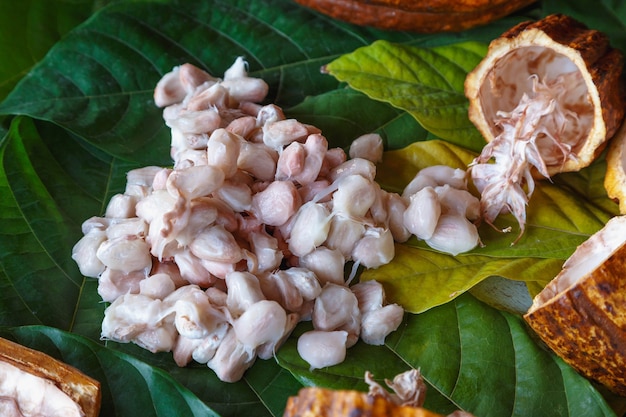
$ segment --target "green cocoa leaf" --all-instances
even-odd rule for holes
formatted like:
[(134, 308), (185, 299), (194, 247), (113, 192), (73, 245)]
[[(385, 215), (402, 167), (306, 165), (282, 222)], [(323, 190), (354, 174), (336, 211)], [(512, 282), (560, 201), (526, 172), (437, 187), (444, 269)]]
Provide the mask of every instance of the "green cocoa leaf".
[(20, 328), (8, 329), (0, 334), (28, 347), (42, 352), (75, 367), (101, 383), (102, 402), (100, 416), (104, 417), (111, 416), (134, 415), (140, 410), (142, 416), (156, 416), (167, 415), (174, 409), (179, 416), (219, 416), (186, 388), (172, 378), (167, 372), (142, 362), (131, 356), (105, 347), (85, 338), (53, 328), (42, 326), (29, 326)]
[(615, 215), (619, 215), (619, 205), (614, 201), (608, 197), (607, 192), (604, 186), (604, 180), (607, 166), (605, 157), (605, 153), (589, 166), (581, 171), (572, 173), (571, 172), (558, 174), (552, 178), (554, 184), (563, 189), (570, 190), (577, 195), (585, 198), (586, 201), (596, 206), (596, 209), (602, 212), (611, 213)]
[(153, 90), (160, 77), (175, 66), (188, 62), (198, 66), (219, 78), (239, 55), (247, 60), (250, 75), (264, 78), (271, 87), (267, 101), (286, 107), (300, 103), (305, 97), (334, 89), (339, 83), (332, 77), (320, 73), (320, 67), (336, 57), (364, 45), (380, 36), (407, 41), (417, 36), (366, 32), (356, 35), (347, 27), (339, 27), (290, 1), (218, 1), (196, 2), (195, 1), (118, 2), (101, 10), (54, 45), (48, 54), (11, 93), (0, 106), (0, 114), (20, 114), (54, 122), (86, 139), (90, 144), (120, 158), (160, 165), (169, 164), (169, 130), (165, 128), (160, 111), (152, 101)]
[(213, 371), (209, 369), (206, 365), (193, 362), (182, 368), (173, 363), (171, 352), (152, 353), (133, 344), (121, 344), (107, 341), (107, 347), (128, 355), (154, 367), (164, 370), (178, 382), (190, 390), (203, 402), (222, 417), (252, 415), (261, 417), (282, 416), (286, 402), (289, 396), (295, 395), (302, 386), (291, 373), (279, 366), (274, 358), (266, 360), (257, 359), (253, 367), (247, 371), (239, 381), (228, 383), (219, 380)]
[[(387, 346), (376, 346), (368, 345), (360, 341), (348, 349), (345, 361), (339, 365), (317, 369), (311, 369), (310, 365), (299, 356), (297, 349), (297, 341), (300, 335), (306, 331), (312, 330), (312, 326), (309, 323), (299, 326), (277, 353), (277, 361), (282, 367), (290, 372), (305, 386), (317, 386), (340, 390), (345, 389), (367, 392), (368, 386), (364, 379), (365, 371), (369, 371), (380, 384), (385, 386), (384, 380), (392, 380), (396, 375), (411, 369), (411, 365), (398, 355), (393, 354)], [(429, 385), (425, 404), (426, 408), (448, 414), (457, 409), (454, 404), (437, 390)], [(403, 328), (411, 321), (413, 317), (407, 317), (400, 327)]]
[[(408, 311), (419, 313), (446, 302), (468, 290), (489, 277), (499, 277), (527, 283), (533, 296), (559, 272), (563, 263), (581, 243), (598, 230), (617, 212), (616, 204), (607, 197), (603, 187), (603, 164), (599, 162), (577, 173), (569, 173), (560, 180), (561, 186), (545, 181), (538, 182), (528, 205), (526, 230), (518, 242), (512, 245), (519, 232), (519, 227), (511, 215), (502, 215), (495, 223), (501, 230), (510, 227), (513, 232), (503, 233), (485, 224), (478, 227), (482, 245), (467, 253), (455, 257), (433, 251), (424, 243), (414, 238), (402, 245), (397, 245), (393, 262), (362, 273), (361, 279), (383, 281), (391, 301), (401, 304)], [(384, 188), (400, 193), (420, 169), (433, 165), (446, 165), (464, 169), (473, 158), (475, 154), (447, 142), (432, 140), (415, 143), (402, 149), (385, 152), (383, 160), (377, 167), (377, 180)]]
[[(503, 233), (483, 224), (479, 230), (484, 247), (478, 247), (471, 253), (501, 257), (527, 257), (550, 258), (566, 260), (577, 246), (598, 230), (613, 216), (617, 213), (617, 204), (607, 197), (603, 185), (604, 164), (600, 162), (575, 173), (563, 174), (554, 177), (555, 183), (545, 180), (537, 182), (535, 190), (527, 206), (526, 230), (517, 243), (512, 245), (520, 231), (517, 221), (510, 215), (500, 215), (495, 224), (500, 231), (511, 227), (511, 233)], [(464, 169), (476, 155), (450, 143), (441, 141), (417, 142), (403, 149), (386, 152), (382, 163), (377, 166), (377, 180), (384, 188), (400, 193), (419, 170), (427, 166), (441, 164)], [(425, 244), (417, 247), (426, 248)], [(556, 181), (563, 185), (557, 186)]]
[(306, 385), (321, 385), (331, 382), (333, 387), (357, 387), (364, 390), (363, 385), (356, 382), (360, 378), (355, 369), (359, 367), (352, 357), (369, 356), (368, 367), (374, 375), (382, 378), (391, 372), (385, 370), (383, 364), (389, 364), (390, 368), (419, 368), (429, 386), (426, 396), (426, 406), (431, 410), (445, 415), (458, 408), (482, 417), (523, 417), (531, 415), (570, 416), (588, 415), (599, 416), (615, 416), (603, 398), (586, 379), (578, 375), (559, 358), (536, 344), (520, 317), (486, 306), (467, 293), (445, 304), (418, 315), (408, 314), (397, 331), (388, 336), (384, 346), (371, 346), (360, 343), (349, 349), (346, 362), (311, 372), (297, 355), (295, 340), (290, 340), (278, 354), (278, 360)]
[(486, 44), (469, 42), (430, 48), (423, 48), (391, 43), (386, 41), (378, 41), (370, 45), (356, 50), (337, 59), (325, 66), (325, 70), (339, 80), (347, 83), (352, 88), (365, 93), (371, 98), (389, 103), (412, 114), (423, 127), (438, 137), (473, 150), (480, 150), (484, 145), (484, 139), (467, 117), (468, 101), (464, 94), (464, 83), (466, 75), (479, 63), (486, 53)]
[(492, 276), (479, 282), (468, 291), (479, 300), (491, 306), (503, 311), (507, 311), (515, 314), (522, 315), (527, 312), (532, 303), (532, 298), (537, 294), (530, 292), (531, 290), (526, 282), (516, 281), (498, 276)]
[(404, 189), (421, 169), (434, 165), (445, 165), (456, 168), (466, 169), (468, 164), (475, 158), (477, 154), (448, 142), (440, 140), (433, 140), (429, 141), (414, 143), (404, 148), (385, 152), (381, 163), (377, 165), (376, 181), (385, 189), (401, 194)]
[(5, 59), (0, 67), (0, 100), (4, 99), (17, 83), (47, 52), (60, 38), (91, 15), (95, 0), (22, 0), (18, 2), (0, 2), (0, 55), (11, 59)]
[[(0, 259), (6, 279), (1, 283), (5, 290), (1, 292), (0, 315), (3, 324), (17, 324), (44, 323), (68, 329), (75, 309), (73, 303), (59, 303), (58, 300), (76, 300), (84, 279), (75, 270), (68, 252), (78, 235), (72, 228), (72, 216), (64, 216), (59, 207), (64, 201), (69, 203), (72, 193), (66, 182), (60, 181), (61, 167), (55, 162), (49, 149), (43, 146), (34, 126), (29, 120), (17, 118), (14, 122), (0, 149), (0, 183), (2, 199), (2, 225), (0, 229)], [(65, 198), (56, 202), (49, 196), (57, 192), (66, 194)], [(75, 194), (76, 202), (80, 201), (80, 195)], [(46, 185), (45, 180), (57, 180)]]
[(372, 100), (365, 95), (352, 89), (338, 89), (313, 97), (308, 97), (300, 104), (286, 110), (288, 116), (320, 128), (328, 140), (330, 145), (334, 147), (341, 147), (347, 150), (354, 139), (361, 135), (376, 132), (382, 136), (386, 149), (400, 149), (414, 142), (434, 139), (433, 135), (418, 124), (416, 120), (408, 114), (386, 103)]
[[(234, 384), (222, 383), (208, 367), (196, 363), (181, 369), (174, 364), (171, 353), (152, 354), (136, 346), (99, 341), (104, 305), (97, 293), (97, 280), (83, 278), (71, 258), (71, 248), (81, 236), (80, 225), (87, 218), (101, 214), (112, 195), (123, 190), (127, 170), (150, 164), (169, 165), (169, 132), (151, 98), (155, 81), (174, 66), (189, 61), (219, 76), (239, 54), (247, 58), (251, 75), (264, 78), (271, 86), (268, 99), (323, 127), (334, 146), (347, 146), (351, 135), (370, 129), (383, 133), (389, 150), (402, 148), (410, 142), (435, 137), (399, 107), (372, 99), (318, 70), (323, 65), (379, 39), (426, 49), (471, 40), (485, 43), (522, 18), (517, 15), (464, 33), (427, 35), (378, 31), (344, 24), (285, 0), (221, 1), (149, 1), (137, 3), (120, 0), (103, 9), (58, 41), (0, 105), (0, 117), (13, 123), (0, 128), (3, 138), (0, 142), (0, 325), (12, 327), (39, 324), (73, 332), (53, 346), (43, 341), (50, 333), (31, 327), (16, 328), (12, 335), (78, 365), (82, 371), (100, 373), (111, 388), (107, 408), (119, 400), (125, 405), (100, 415), (122, 417), (145, 412), (132, 406), (127, 381), (138, 382), (141, 403), (154, 400), (160, 414), (197, 415), (188, 405), (197, 403), (194, 395), (210, 409), (200, 408), (200, 415), (229, 415), (280, 416), (287, 397), (296, 393), (306, 379), (337, 387), (332, 372), (319, 381), (299, 361), (300, 371), (287, 371), (272, 360), (256, 362), (241, 381)], [(348, 388), (374, 363), (378, 378), (391, 377), (394, 371), (418, 364), (411, 353), (398, 349), (394, 359), (388, 359), (385, 347), (356, 354), (354, 368), (343, 373)], [(448, 358), (458, 351), (458, 343), (440, 343), (423, 366), (437, 371), (448, 368)], [(543, 398), (542, 406), (527, 405), (534, 414), (551, 414), (553, 410), (545, 385), (525, 386), (526, 396)], [(412, 314), (399, 333), (403, 346), (420, 346), (440, 334), (406, 332), (412, 326)], [(453, 411), (454, 401), (439, 385), (433, 383), (428, 403), (443, 412)], [(594, 389), (582, 384), (583, 389), (570, 395), (571, 410), (580, 411), (574, 403), (585, 399), (593, 410), (603, 409)], [(466, 161), (472, 154), (456, 146), (442, 147), (441, 154), (431, 155), (430, 164), (438, 160)], [(568, 389), (582, 379), (563, 364), (563, 383)], [(465, 318), (479, 325), (486, 316), (481, 309), (463, 313)], [(482, 363), (503, 363), (493, 349), (486, 349)], [(88, 346), (106, 349), (106, 355), (84, 353), (85, 340)], [(432, 56), (445, 62), (457, 45)], [(497, 401), (512, 401), (510, 388), (504, 387)], [(190, 392), (181, 393), (181, 387), (161, 378), (164, 371)], [(453, 328), (465, 331), (466, 322), (446, 322)], [(20, 21), (11, 7), (4, 19)], [(15, 51), (0, 51), (7, 62)], [(390, 176), (384, 182), (401, 188)], [(70, 354), (65, 352), (74, 352), (83, 359), (75, 361)], [(538, 287), (537, 281), (523, 281), (529, 286)], [(397, 168), (380, 168), (379, 175)], [(472, 341), (479, 350), (483, 339)], [(433, 325), (423, 330), (442, 331)], [(595, 209), (604, 210), (598, 198)], [(431, 382), (439, 378), (434, 374), (428, 375)], [(534, 356), (535, 344), (527, 352)], [(519, 364), (508, 362), (509, 369)]]
[[(90, 214), (101, 215), (112, 193), (124, 191), (125, 174), (133, 166), (76, 144), (75, 138), (60, 128), (19, 116), (14, 121), (0, 148), (0, 184), (2, 195), (0, 234), (0, 261), (3, 266), (0, 277), (0, 326), (13, 326), (41, 324), (67, 330), (95, 341), (100, 340), (100, 330), (105, 306), (97, 292), (97, 280), (81, 276), (71, 256), (73, 246), (81, 236), (80, 225)], [(191, 390), (221, 415), (247, 415), (272, 416), (281, 415), (287, 396), (296, 394), (299, 384), (271, 360), (250, 373), (249, 379), (236, 384), (224, 384), (205, 366), (181, 369), (173, 362), (171, 353), (156, 355), (135, 346), (108, 344), (115, 351), (126, 352), (148, 364), (165, 369), (178, 381)], [(122, 372), (115, 384), (122, 385), (126, 374)], [(132, 415), (120, 410), (115, 416)]]
[(483, 280), (493, 276), (519, 281), (539, 282), (544, 286), (560, 271), (563, 261), (556, 259), (495, 257), (478, 255), (451, 256), (447, 254), (405, 245), (396, 245), (396, 251), (393, 262), (374, 269), (365, 270), (361, 275), (361, 280), (375, 280), (383, 284), (388, 301), (400, 304), (405, 310), (417, 314), (446, 303), (467, 291)]

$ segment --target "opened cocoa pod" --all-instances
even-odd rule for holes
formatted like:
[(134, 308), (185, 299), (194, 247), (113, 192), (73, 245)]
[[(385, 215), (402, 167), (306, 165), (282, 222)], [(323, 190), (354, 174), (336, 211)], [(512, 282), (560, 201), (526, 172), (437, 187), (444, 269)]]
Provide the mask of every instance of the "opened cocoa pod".
[(537, 119), (535, 140), (548, 175), (561, 172), (576, 171), (587, 166), (597, 157), (620, 126), (624, 117), (625, 102), (624, 87), (622, 78), (623, 60), (622, 52), (610, 46), (608, 37), (599, 31), (590, 29), (573, 18), (557, 13), (540, 20), (522, 23), (512, 28), (490, 43), (487, 55), (467, 77), (465, 83), (465, 93), (469, 101), (469, 118), (489, 143), (502, 132), (503, 126), (496, 122), (502, 112), (511, 112), (522, 100), (525, 95), (537, 95), (536, 87), (538, 83), (547, 88), (556, 99), (551, 117), (532, 113), (531, 107), (524, 117)]
[(334, 18), (354, 24), (401, 31), (411, 31), (423, 33), (454, 32), (468, 29), (491, 22), (523, 8), (535, 2), (536, 0), (432, 0), (421, 1), (399, 0), (296, 0), (296, 2)]
[(525, 320), (543, 341), (568, 364), (585, 376), (604, 385), (619, 395), (626, 396), (626, 308), (626, 222), (626, 216), (617, 216), (608, 221), (606, 225), (578, 247), (564, 264), (561, 271), (534, 299), (531, 307), (524, 316)]
[(3, 410), (11, 415), (21, 415), (22, 411), (27, 410), (30, 415), (69, 417), (75, 416), (94, 417), (99, 416), (101, 401), (100, 383), (79, 370), (44, 353), (26, 347), (14, 342), (0, 338), (0, 378), (3, 382), (0, 386), (0, 395), (3, 399)]

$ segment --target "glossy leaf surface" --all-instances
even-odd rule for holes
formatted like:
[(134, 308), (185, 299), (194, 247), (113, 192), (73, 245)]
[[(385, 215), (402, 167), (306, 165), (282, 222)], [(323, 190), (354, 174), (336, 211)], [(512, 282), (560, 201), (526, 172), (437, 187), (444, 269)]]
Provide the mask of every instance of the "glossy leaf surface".
[[(442, 131), (462, 131), (462, 98), (458, 95), (460, 72), (467, 71), (489, 41), (527, 16), (516, 15), (464, 33), (427, 35), (378, 31), (344, 24), (284, 0), (224, 1), (113, 1), (56, 42), (44, 59), (32, 58), (33, 67), (0, 105), (3, 123), (0, 145), (0, 326), (21, 342), (62, 358), (103, 381), (108, 386), (107, 401), (101, 416), (167, 415), (174, 409), (179, 416), (232, 415), (280, 416), (287, 398), (304, 385), (317, 384), (340, 388), (363, 388), (363, 371), (372, 368), (380, 379), (411, 366), (420, 366), (432, 388), (426, 404), (433, 410), (446, 414), (459, 407), (480, 411), (482, 416), (539, 415), (611, 415), (595, 388), (527, 338), (517, 317), (488, 308), (464, 292), (477, 281), (492, 275), (512, 276), (512, 267), (524, 264), (523, 282), (536, 290), (545, 282), (533, 269), (560, 262), (574, 244), (572, 230), (580, 230), (580, 240), (597, 228), (615, 207), (598, 190), (603, 166), (558, 179), (548, 195), (549, 210), (536, 214), (538, 229), (545, 223), (541, 213), (556, 215), (559, 227), (553, 251), (544, 258), (546, 248), (529, 239), (513, 255), (506, 236), (488, 235), (489, 245), (469, 255), (484, 265), (453, 285), (432, 289), (436, 295), (455, 293), (448, 303), (423, 309), (422, 315), (407, 314), (406, 322), (381, 348), (358, 344), (340, 367), (311, 372), (294, 351), (295, 336), (308, 327), (302, 323), (275, 360), (257, 361), (241, 381), (231, 384), (220, 382), (211, 370), (198, 364), (178, 369), (169, 353), (152, 354), (135, 346), (100, 342), (100, 327), (104, 306), (97, 292), (97, 280), (82, 277), (71, 257), (72, 246), (81, 237), (80, 223), (92, 216), (101, 215), (111, 196), (124, 189), (126, 171), (150, 164), (169, 165), (169, 132), (152, 100), (152, 88), (161, 75), (183, 62), (192, 62), (219, 76), (240, 54), (248, 60), (251, 75), (265, 79), (271, 87), (267, 101), (281, 105), (289, 115), (322, 127), (332, 146), (345, 147), (359, 134), (377, 131), (384, 136), (389, 155), (379, 170), (380, 184), (397, 191), (418, 167), (439, 162), (464, 165), (475, 154), (458, 146), (429, 145), (421, 155), (400, 152), (409, 144), (443, 137)], [(433, 123), (421, 125), (406, 109), (370, 97), (319, 71), (322, 66), (380, 41), (407, 51), (417, 51), (430, 73), (424, 80), (432, 81), (435, 58), (451, 84), (442, 89), (445, 100), (455, 97), (453, 125), (449, 130), (436, 117)], [(6, 41), (0, 47), (4, 58), (22, 43), (9, 37), (15, 26), (0, 26)], [(554, 202), (570, 202), (569, 190), (590, 197), (565, 209)], [(408, 266), (414, 275), (427, 275), (417, 261), (399, 258), (399, 264)], [(533, 373), (512, 374), (520, 367), (544, 370), (551, 383)], [(65, 1), (45, 3), (47, 7), (66, 17)], [(418, 241), (402, 247), (403, 251), (428, 251)], [(480, 142), (450, 139), (475, 152)], [(479, 381), (498, 395), (477, 396)], [(486, 333), (485, 324), (494, 321), (497, 333)], [(14, 9), (2, 21), (18, 21)], [(461, 273), (445, 276), (453, 283)], [(459, 68), (450, 68), (450, 62), (459, 60)], [(422, 286), (415, 280), (409, 288)], [(431, 251), (423, 256), (441, 256)]]

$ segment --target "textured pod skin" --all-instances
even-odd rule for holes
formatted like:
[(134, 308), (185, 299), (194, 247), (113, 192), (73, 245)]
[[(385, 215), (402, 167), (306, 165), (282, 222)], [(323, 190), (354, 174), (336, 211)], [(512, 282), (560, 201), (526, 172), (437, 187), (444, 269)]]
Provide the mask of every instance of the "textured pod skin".
[(80, 406), (86, 417), (97, 417), (100, 411), (101, 401), (100, 383), (84, 374), (77, 369), (53, 358), (43, 353), (26, 347), (0, 337), (0, 361), (8, 363), (24, 371), (52, 382)]
[(442, 415), (434, 413), (420, 407), (400, 406), (394, 404), (381, 397), (372, 397), (358, 391), (344, 390), (335, 390), (312, 387), (300, 389), (298, 396), (289, 397), (283, 417), (344, 417), (348, 416), (371, 417), (443, 417)]
[(576, 171), (590, 164), (601, 152), (620, 126), (624, 116), (625, 91), (621, 75), (623, 67), (623, 57), (620, 51), (610, 46), (608, 37), (599, 31), (589, 29), (581, 23), (565, 15), (555, 14), (538, 21), (523, 22), (510, 29), (498, 38), (491, 42), (487, 55), (467, 77), (465, 83), (465, 93), (469, 101), (469, 118), (489, 143), (498, 134), (493, 121), (494, 112), (486, 108), (481, 95), (483, 86), (493, 82), (493, 70), (507, 55), (526, 47), (544, 47), (570, 59), (581, 73), (589, 91), (588, 95), (594, 110), (592, 127), (583, 145), (576, 152), (578, 158), (568, 160), (563, 163), (547, 167), (550, 175), (561, 172)]
[(412, 31), (422, 33), (455, 32), (486, 24), (531, 4), (537, 0), (438, 0), (417, 1), (399, 0), (294, 0), (298, 3), (335, 18), (355, 24), (393, 30)]
[(623, 123), (618, 131), (611, 141), (606, 158), (607, 167), (604, 182), (604, 187), (607, 192), (608, 197), (619, 203), (619, 210), (621, 214), (626, 214), (626, 123)]
[(596, 269), (581, 279), (570, 288), (544, 304), (532, 307), (523, 317), (530, 326), (549, 347), (566, 362), (583, 375), (600, 383), (619, 395), (626, 396), (626, 313), (626, 280), (623, 279), (626, 268), (626, 245), (623, 245)]

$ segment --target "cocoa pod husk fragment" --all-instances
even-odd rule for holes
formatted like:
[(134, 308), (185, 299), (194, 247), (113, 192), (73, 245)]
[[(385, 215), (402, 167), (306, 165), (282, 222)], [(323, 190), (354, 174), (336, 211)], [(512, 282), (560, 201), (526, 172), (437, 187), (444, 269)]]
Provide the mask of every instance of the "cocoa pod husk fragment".
[(51, 382), (78, 404), (86, 417), (97, 417), (100, 411), (101, 401), (101, 387), (99, 381), (88, 376), (76, 368), (56, 359), (42, 352), (24, 346), (4, 338), (0, 338), (0, 361), (14, 366), (23, 371)]
[(546, 345), (581, 374), (603, 385), (616, 394), (626, 397), (626, 308), (626, 222), (626, 216), (617, 216), (608, 221), (605, 227), (581, 244), (565, 263), (561, 272), (534, 298), (532, 306), (524, 316), (525, 320)]
[(351, 390), (337, 390), (315, 387), (308, 387), (300, 390), (297, 396), (292, 396), (288, 400), (283, 417), (342, 417), (351, 416), (384, 417), (443, 417), (443, 415), (431, 412), (421, 407), (397, 405), (381, 397), (375, 396), (370, 396), (365, 393)]
[(387, 30), (410, 31), (422, 33), (457, 32), (486, 24), (508, 15), (535, 2), (537, 0), (432, 0), (420, 1), (398, 0), (295, 0), (300, 4), (337, 19), (363, 26), (369, 26)]

